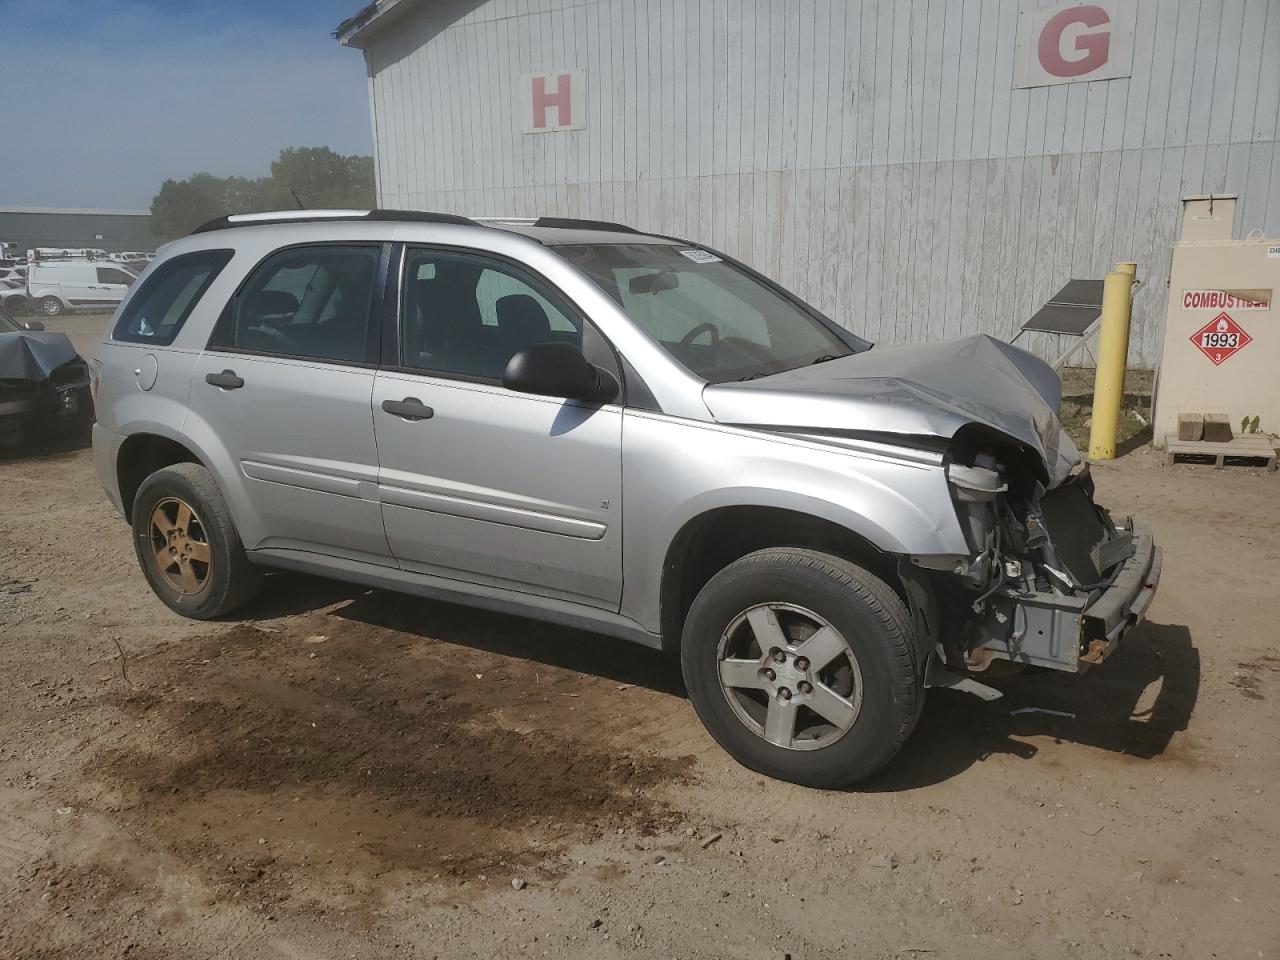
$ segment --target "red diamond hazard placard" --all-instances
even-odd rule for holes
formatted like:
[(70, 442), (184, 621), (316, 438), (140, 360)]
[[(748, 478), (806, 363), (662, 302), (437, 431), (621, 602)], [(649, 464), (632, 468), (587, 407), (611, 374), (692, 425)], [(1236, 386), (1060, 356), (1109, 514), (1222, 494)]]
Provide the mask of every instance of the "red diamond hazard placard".
[(1250, 343), (1252, 339), (1227, 313), (1223, 312), (1193, 334), (1190, 339), (1215, 365), (1219, 365)]

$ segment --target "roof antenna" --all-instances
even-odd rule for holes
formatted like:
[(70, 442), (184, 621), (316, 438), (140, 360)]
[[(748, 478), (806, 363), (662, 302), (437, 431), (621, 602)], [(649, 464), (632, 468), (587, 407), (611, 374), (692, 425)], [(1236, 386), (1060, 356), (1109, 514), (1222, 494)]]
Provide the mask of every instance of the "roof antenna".
[(297, 193), (293, 188), (290, 188), (290, 192), (297, 205), (298, 209), (306, 209), (305, 205)]

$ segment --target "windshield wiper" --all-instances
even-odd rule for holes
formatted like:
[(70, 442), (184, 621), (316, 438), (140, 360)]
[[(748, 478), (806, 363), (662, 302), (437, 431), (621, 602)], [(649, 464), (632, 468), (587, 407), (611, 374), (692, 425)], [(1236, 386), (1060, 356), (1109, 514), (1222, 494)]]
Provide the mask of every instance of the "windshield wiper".
[[(738, 382), (743, 382), (752, 380), (763, 377), (770, 376), (780, 372), (786, 372), (789, 370), (799, 368), (787, 368), (781, 371), (776, 370), (768, 371), (758, 371), (738, 378)], [(823, 354), (811, 361), (810, 360), (808, 365), (813, 365), (843, 358), (849, 354), (842, 355), (834, 354)]]

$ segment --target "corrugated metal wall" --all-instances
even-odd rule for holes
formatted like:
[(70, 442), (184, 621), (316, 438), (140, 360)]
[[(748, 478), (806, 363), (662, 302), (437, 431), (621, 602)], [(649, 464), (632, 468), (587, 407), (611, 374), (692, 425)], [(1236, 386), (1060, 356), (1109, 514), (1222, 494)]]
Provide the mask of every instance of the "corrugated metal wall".
[[(1167, 272), (1184, 194), (1239, 193), (1238, 235), (1255, 228), (1280, 236), (1280, 0), (1139, 0), (1132, 78), (1015, 90), (1012, 84), (1018, 0), (936, 0), (926, 3), (823, 0), (428, 0), (374, 36), (367, 51), (381, 204), (483, 215), (563, 215), (622, 220), (644, 229), (679, 234), (725, 249), (778, 279), (857, 332), (882, 343), (986, 332), (1006, 338), (1069, 277), (1101, 277), (1117, 259), (1135, 259), (1149, 281), (1136, 300), (1133, 359), (1148, 366), (1158, 359)], [(532, 135), (519, 133), (517, 82), (521, 75), (575, 67), (586, 71), (588, 116), (585, 130)], [(1030, 345), (1048, 355), (1057, 345), (1042, 337)]]

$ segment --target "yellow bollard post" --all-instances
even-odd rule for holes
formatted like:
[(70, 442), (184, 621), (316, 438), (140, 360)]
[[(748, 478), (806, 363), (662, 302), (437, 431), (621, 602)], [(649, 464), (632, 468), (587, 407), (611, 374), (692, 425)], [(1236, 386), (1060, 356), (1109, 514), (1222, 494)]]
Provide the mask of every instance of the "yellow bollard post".
[(1120, 412), (1123, 398), (1129, 340), (1132, 288), (1136, 275), (1136, 263), (1120, 261), (1104, 280), (1098, 362), (1096, 374), (1088, 457), (1100, 460), (1113, 459), (1115, 455)]

